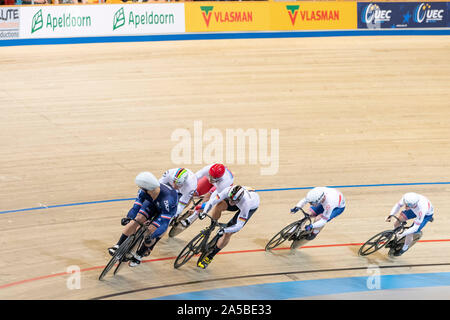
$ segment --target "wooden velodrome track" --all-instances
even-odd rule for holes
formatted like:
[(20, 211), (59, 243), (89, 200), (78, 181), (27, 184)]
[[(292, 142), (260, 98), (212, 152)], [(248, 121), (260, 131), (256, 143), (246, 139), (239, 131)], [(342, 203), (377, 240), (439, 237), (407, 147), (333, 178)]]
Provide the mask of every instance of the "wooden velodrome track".
[[(449, 182), (450, 173), (450, 38), (445, 36), (396, 36), (392, 37), (358, 37), (195, 41), (7, 47), (0, 50), (2, 85), (0, 89), (0, 236), (1, 250), (0, 299), (147, 299), (207, 289), (304, 280), (368, 276), (368, 265), (379, 265), (383, 275), (434, 273), (450, 271), (450, 185), (434, 182)], [(207, 222), (199, 221), (176, 238), (164, 237), (143, 264), (135, 269), (123, 268), (117, 276), (98, 281), (99, 274), (109, 258), (106, 249), (117, 241), (122, 229), (119, 222), (131, 206), (136, 192), (134, 177), (138, 172), (147, 170), (159, 175), (166, 169), (180, 166), (173, 161), (172, 151), (178, 143), (171, 135), (179, 130), (193, 134), (195, 123), (224, 136), (229, 129), (279, 129), (279, 151), (272, 160), (278, 165), (273, 175), (262, 175), (260, 170), (268, 164), (227, 161), (237, 183), (248, 185), (260, 190), (261, 204), (259, 210), (206, 270), (199, 270), (192, 261), (177, 270), (173, 268), (174, 259), (183, 247)], [(284, 226), (298, 217), (289, 214), (289, 209), (307, 192), (306, 188), (317, 185), (340, 186), (347, 200), (346, 212), (327, 225), (320, 235), (305, 248), (293, 252), (282, 250), (263, 252), (266, 242)], [(400, 258), (390, 259), (384, 250), (366, 258), (357, 256), (358, 246), (376, 233), (392, 226), (383, 220), (395, 202), (407, 191), (416, 191), (429, 197), (435, 207), (435, 222), (427, 225), (421, 242)], [(79, 289), (68, 290), (70, 265), (80, 269)], [(195, 171), (207, 164), (202, 158), (195, 164), (193, 148), (191, 162), (183, 165)], [(450, 298), (448, 291), (441, 298)]]

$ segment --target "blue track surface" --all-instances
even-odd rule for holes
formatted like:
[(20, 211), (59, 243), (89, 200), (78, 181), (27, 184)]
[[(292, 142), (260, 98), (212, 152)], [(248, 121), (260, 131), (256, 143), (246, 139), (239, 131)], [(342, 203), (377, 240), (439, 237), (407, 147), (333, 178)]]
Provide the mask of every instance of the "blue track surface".
[(450, 272), (443, 273), (427, 273), (411, 274), (389, 275), (381, 275), (379, 279), (379, 287), (376, 287), (369, 276), (365, 277), (352, 277), (327, 279), (281, 282), (244, 286), (198, 291), (160, 297), (155, 300), (279, 300), (305, 298), (315, 296), (359, 292), (364, 292), (374, 290), (405, 289), (410, 288), (427, 287), (450, 286)]
[(373, 30), (359, 29), (361, 30), (301, 31), (275, 32), (238, 32), (216, 33), (190, 33), (174, 34), (152, 35), (128, 36), (83, 37), (63, 38), (21, 39), (0, 40), (0, 46), (42, 45), (69, 44), (94, 43), (136, 42), (165, 41), (194, 40), (242, 39), (256, 39), (279, 38), (297, 38), (320, 37), (366, 36), (407, 36), (450, 35), (450, 29), (397, 29)]

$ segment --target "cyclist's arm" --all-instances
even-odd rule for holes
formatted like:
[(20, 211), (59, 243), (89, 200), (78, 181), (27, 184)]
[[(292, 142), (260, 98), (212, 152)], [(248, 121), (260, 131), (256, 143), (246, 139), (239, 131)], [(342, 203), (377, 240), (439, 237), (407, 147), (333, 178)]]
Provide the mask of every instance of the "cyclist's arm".
[(398, 213), (401, 208), (403, 205), (403, 197), (402, 198), (399, 202), (395, 204), (391, 210), (390, 215), (391, 216), (392, 216)]
[(417, 232), (424, 219), (425, 215), (424, 210), (423, 212), (422, 208), (419, 208), (419, 212), (415, 213), (417, 217), (414, 221), (414, 223), (411, 227), (404, 231), (399, 235), (399, 238), (401, 238), (407, 235)]
[(324, 206), (324, 211), (321, 215), (321, 219), (317, 221), (312, 224), (312, 228), (314, 228), (314, 229), (323, 227), (328, 221), (330, 217), (332, 210), (332, 208), (329, 204)]
[(170, 170), (168, 170), (164, 172), (162, 176), (159, 180), (159, 182), (167, 185), (170, 185)]
[(206, 204), (204, 210), (203, 208), (203, 212), (208, 213), (211, 209), (213, 207), (218, 203), (226, 199), (227, 198), (230, 187), (226, 188), (221, 192), (219, 194), (217, 189), (216, 189), (211, 196), (209, 200)]
[(248, 218), (249, 213), (249, 209), (246, 205), (245, 208), (242, 210), (241, 211), (236, 221), (236, 224), (232, 225), (228, 227), (224, 228), (224, 233), (235, 233), (242, 229), (242, 228), (245, 224)]
[(207, 165), (209, 166), (206, 166), (195, 173), (195, 177), (196, 176), (198, 180), (205, 176), (207, 176), (209, 172), (209, 170), (211, 166), (212, 165)]
[(182, 194), (178, 201), (177, 208), (175, 216), (178, 216), (185, 208), (188, 204), (189, 202), (192, 198), (195, 192), (195, 189), (186, 192)]
[(131, 209), (129, 211), (127, 215), (128, 218), (133, 219), (135, 218), (141, 209), (145, 201), (144, 194), (145, 193), (141, 190), (139, 190), (138, 194)]
[(307, 203), (306, 198), (304, 198), (300, 200), (296, 205), (297, 208), (303, 208), (306, 204)]

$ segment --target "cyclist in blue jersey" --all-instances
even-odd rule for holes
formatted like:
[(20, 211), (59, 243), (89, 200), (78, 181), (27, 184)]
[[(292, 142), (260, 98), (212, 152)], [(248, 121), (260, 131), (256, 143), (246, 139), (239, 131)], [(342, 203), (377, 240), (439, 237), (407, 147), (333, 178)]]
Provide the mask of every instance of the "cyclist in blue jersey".
[(157, 178), (150, 172), (142, 172), (137, 175), (135, 182), (140, 189), (133, 206), (130, 210), (127, 216), (131, 221), (125, 225), (124, 230), (117, 244), (107, 250), (112, 256), (117, 249), (128, 237), (136, 232), (139, 227), (139, 223), (143, 224), (147, 220), (154, 219), (148, 228), (149, 233), (129, 264), (132, 267), (139, 265), (143, 257), (149, 254), (164, 233), (167, 229), (170, 221), (177, 211), (178, 195), (177, 191), (170, 186), (159, 182)]

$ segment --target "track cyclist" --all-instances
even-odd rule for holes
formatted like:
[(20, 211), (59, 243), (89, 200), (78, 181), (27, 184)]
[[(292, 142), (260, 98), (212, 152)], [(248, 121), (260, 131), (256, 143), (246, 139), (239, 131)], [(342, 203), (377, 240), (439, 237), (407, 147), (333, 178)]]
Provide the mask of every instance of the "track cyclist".
[(324, 227), (326, 223), (340, 215), (345, 209), (345, 199), (342, 193), (337, 189), (326, 187), (315, 187), (308, 192), (305, 198), (301, 199), (291, 211), (292, 215), (296, 213), (308, 203), (310, 204), (310, 215), (315, 218), (315, 222), (305, 227), (306, 231), (310, 231), (310, 234), (305, 237), (305, 239), (310, 241), (314, 239)]
[(226, 188), (232, 185), (234, 180), (234, 176), (228, 168), (222, 164), (218, 163), (214, 163), (203, 168), (195, 173), (198, 183), (196, 194), (201, 195), (205, 194), (204, 203), (196, 208), (190, 216), (180, 222), (186, 228), (192, 224), (198, 217), (203, 208), (209, 204), (214, 198)]
[(152, 223), (148, 227), (149, 232), (141, 246), (131, 260), (128, 266), (133, 267), (139, 265), (143, 256), (148, 255), (158, 241), (167, 229), (170, 221), (177, 211), (178, 196), (177, 191), (170, 186), (159, 182), (157, 178), (150, 172), (141, 172), (136, 176), (135, 181), (136, 185), (140, 188), (135, 202), (128, 215), (131, 219), (135, 219), (126, 224), (122, 234), (119, 239), (116, 245), (108, 249), (110, 255), (113, 255), (117, 249), (130, 235), (135, 233), (139, 226), (139, 223), (143, 224), (145, 221), (153, 219)]
[(216, 245), (211, 253), (206, 256), (203, 260), (198, 262), (198, 267), (205, 269), (212, 261), (215, 255), (229, 243), (231, 236), (241, 230), (259, 207), (260, 199), (258, 194), (251, 188), (238, 185), (234, 185), (226, 188), (211, 200), (208, 203), (200, 214), (200, 218), (203, 219), (209, 211), (211, 213), (211, 217), (215, 220), (219, 220), (223, 210), (231, 211), (236, 213), (230, 220), (225, 228), (219, 229), (218, 234), (221, 235)]
[[(404, 205), (406, 209), (402, 211), (398, 217), (402, 222), (410, 219), (415, 219), (414, 224), (409, 228), (397, 235), (397, 241), (405, 237), (405, 239), (403, 247), (393, 252), (393, 256), (400, 256), (408, 250), (422, 235), (421, 229), (422, 230), (428, 222), (432, 222), (433, 220), (434, 209), (430, 201), (425, 196), (411, 192), (404, 194), (398, 203), (394, 205), (389, 216), (384, 219), (388, 222), (391, 221), (391, 217), (397, 214)], [(394, 223), (396, 228), (401, 222), (398, 222)]]
[(160, 183), (165, 184), (170, 186), (178, 192), (178, 199), (177, 210), (173, 218), (174, 219), (179, 216), (190, 202), (196, 191), (197, 187), (197, 178), (195, 174), (190, 170), (185, 168), (176, 168), (167, 170), (159, 180)]

